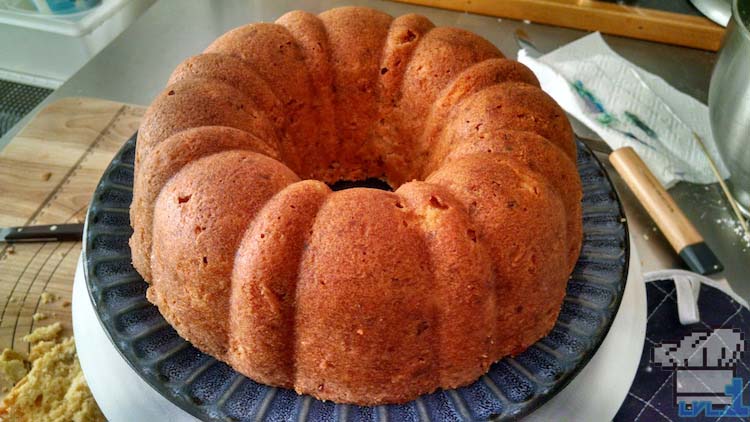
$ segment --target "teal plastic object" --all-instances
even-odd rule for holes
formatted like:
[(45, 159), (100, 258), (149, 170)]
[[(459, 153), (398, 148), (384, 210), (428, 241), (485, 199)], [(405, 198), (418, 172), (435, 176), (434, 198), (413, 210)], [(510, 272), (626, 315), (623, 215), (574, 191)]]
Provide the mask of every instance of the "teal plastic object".
[(42, 13), (53, 14), (69, 14), (82, 12), (92, 8), (100, 4), (102, 0), (32, 0), (37, 10)]

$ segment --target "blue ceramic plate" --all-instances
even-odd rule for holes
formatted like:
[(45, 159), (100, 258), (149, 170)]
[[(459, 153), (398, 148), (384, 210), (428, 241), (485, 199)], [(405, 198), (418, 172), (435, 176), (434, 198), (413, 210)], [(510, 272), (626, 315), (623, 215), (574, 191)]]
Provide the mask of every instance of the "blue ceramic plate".
[(584, 238), (581, 255), (570, 280), (561, 313), (551, 333), (518, 356), (504, 359), (492, 366), (487, 374), (469, 386), (425, 395), (407, 404), (364, 407), (320, 401), (309, 396), (301, 396), (290, 390), (265, 386), (240, 375), (227, 365), (199, 351), (177, 334), (145, 296), (147, 285), (131, 265), (129, 207), (132, 199), (135, 141), (135, 135), (121, 149), (105, 172), (96, 190), (88, 212), (84, 241), (85, 274), (89, 293), (105, 331), (125, 359), (139, 375), (164, 396), (184, 410), (201, 419), (221, 421), (272, 420), (428, 421), (450, 420), (511, 420), (533, 411), (561, 390), (590, 359), (605, 337), (618, 309), (626, 281), (628, 256), (627, 227), (619, 200), (600, 163), (582, 143), (578, 143), (578, 167), (583, 183)]

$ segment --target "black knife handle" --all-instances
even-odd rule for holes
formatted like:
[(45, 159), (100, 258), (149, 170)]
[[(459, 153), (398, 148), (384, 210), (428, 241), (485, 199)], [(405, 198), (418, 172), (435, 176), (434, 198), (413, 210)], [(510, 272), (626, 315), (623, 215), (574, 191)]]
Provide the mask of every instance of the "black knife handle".
[(20, 227), (13, 227), (5, 237), (5, 241), (9, 243), (18, 242), (64, 241), (78, 241), (82, 239), (83, 229), (84, 224), (56, 224), (54, 225), (44, 225)]

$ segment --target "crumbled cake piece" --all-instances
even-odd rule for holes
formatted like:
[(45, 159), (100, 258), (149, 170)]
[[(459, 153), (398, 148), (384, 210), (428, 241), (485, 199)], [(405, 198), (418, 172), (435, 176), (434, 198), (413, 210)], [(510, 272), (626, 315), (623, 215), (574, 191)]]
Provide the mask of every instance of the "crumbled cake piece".
[(40, 321), (48, 318), (50, 316), (46, 313), (42, 312), (36, 312), (32, 317), (33, 320), (36, 321)]
[(62, 331), (63, 328), (61, 322), (57, 322), (47, 326), (40, 327), (36, 329), (31, 333), (23, 337), (23, 341), (33, 344), (42, 341), (52, 340), (57, 338)]
[(42, 292), (41, 297), (41, 303), (44, 304), (48, 304), (57, 301), (59, 297), (54, 293), (48, 292), (44, 291), (46, 292)]
[(54, 339), (49, 341), (40, 341), (32, 345), (31, 350), (27, 359), (32, 362), (36, 360), (43, 355), (47, 353), (55, 346), (56, 342)]
[(0, 371), (5, 379), (12, 384), (16, 383), (27, 374), (28, 370), (26, 364), (24, 356), (14, 350), (5, 348), (0, 356)]
[[(13, 388), (0, 404), (0, 420), (18, 422), (98, 422), (106, 420), (96, 404), (86, 383), (78, 361), (73, 337), (58, 340), (62, 327), (59, 322), (52, 325), (38, 328), (23, 339), (33, 344), (29, 358), (31, 369)], [(3, 357), (15, 358), (23, 356), (7, 349), (3, 353)]]

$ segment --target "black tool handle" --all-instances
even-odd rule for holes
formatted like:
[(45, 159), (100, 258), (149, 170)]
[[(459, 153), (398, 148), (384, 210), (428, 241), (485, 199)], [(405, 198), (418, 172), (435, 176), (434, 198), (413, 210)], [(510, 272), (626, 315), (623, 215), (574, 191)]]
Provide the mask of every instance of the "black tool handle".
[(81, 240), (83, 232), (84, 224), (57, 224), (53, 225), (44, 225), (20, 227), (15, 227), (11, 228), (5, 237), (4, 241), (8, 243), (19, 242), (63, 241), (76, 241)]

